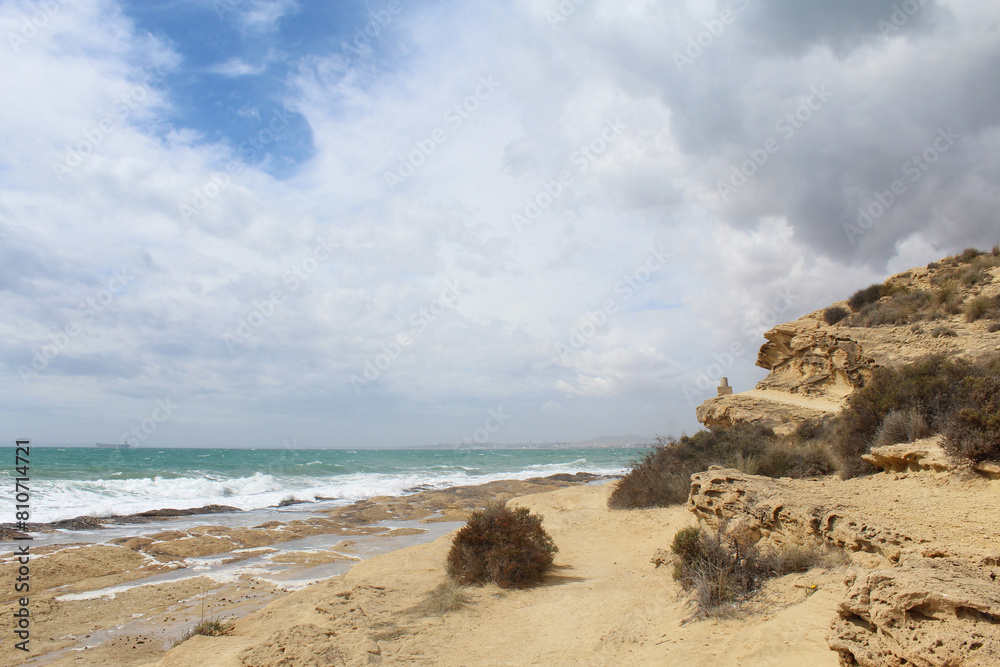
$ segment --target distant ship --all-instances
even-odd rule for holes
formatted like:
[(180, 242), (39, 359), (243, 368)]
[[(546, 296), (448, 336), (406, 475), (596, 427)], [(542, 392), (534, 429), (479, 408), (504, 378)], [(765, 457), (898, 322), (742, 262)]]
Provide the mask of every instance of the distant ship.
[(104, 448), (121, 449), (130, 448), (131, 446), (127, 441), (119, 444), (112, 444), (96, 443), (95, 446), (99, 448)]

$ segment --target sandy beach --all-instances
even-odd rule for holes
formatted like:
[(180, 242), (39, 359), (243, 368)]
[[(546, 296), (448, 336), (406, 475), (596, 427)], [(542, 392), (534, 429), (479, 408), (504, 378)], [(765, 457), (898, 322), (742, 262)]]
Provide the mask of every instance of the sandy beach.
[[(295, 590), (342, 573), (364, 559), (435, 538), (460, 526), (472, 508), (531, 492), (556, 489), (590, 480), (592, 476), (557, 475), (525, 481), (499, 481), (476, 486), (424, 491), (404, 497), (378, 497), (331, 509), (309, 511), (310, 505), (299, 505), (295, 511), (200, 515), (155, 520), (140, 524), (108, 525), (100, 530), (54, 531), (50, 528), (34, 534), (31, 544), (31, 653), (15, 650), (12, 642), (0, 644), (0, 664), (144, 664), (156, 659), (201, 619), (240, 618)], [(14, 586), (18, 567), (12, 552), (18, 544), (8, 538), (0, 562), (0, 619), (10, 628), (16, 600)], [(76, 526), (99, 525), (95, 518), (73, 521)], [(104, 656), (118, 647), (127, 649), (122, 655)]]
[[(34, 597), (33, 654), (30, 660), (4, 649), (3, 664), (102, 665), (343, 665), (394, 664), (456, 665), (580, 665), (662, 664), (668, 658), (676, 664), (838, 664), (825, 639), (842, 590), (842, 572), (818, 570), (773, 581), (750, 607), (732, 618), (694, 621), (668, 566), (656, 565), (677, 529), (696, 523), (687, 507), (610, 512), (605, 505), (613, 484), (573, 484), (552, 480), (484, 485), (399, 499), (382, 498), (358, 504), (340, 514), (340, 532), (320, 533), (315, 521), (293, 527), (302, 533), (316, 530), (325, 546), (282, 553), (282, 558), (299, 566), (299, 576), (317, 566), (343, 564), (342, 572), (293, 591), (250, 570), (221, 581), (211, 574), (226, 563), (256, 557), (269, 546), (230, 548), (226, 542), (246, 544), (255, 531), (194, 528), (183, 537), (160, 533), (159, 549), (143, 543), (155, 537), (135, 538), (130, 545), (59, 546), (35, 561), (36, 576), (46, 590)], [(446, 580), (444, 566), (450, 534), (361, 560), (343, 530), (365, 533), (364, 525), (387, 519), (433, 520), (421, 526), (455, 529), (457, 520), (488, 497), (508, 498), (528, 491), (510, 502), (541, 514), (558, 548), (554, 571), (540, 587), (507, 591), (491, 586), (463, 588), (464, 604), (445, 613), (428, 608), (433, 591)], [(177, 638), (200, 619), (238, 618), (231, 633), (220, 637), (195, 636), (166, 651)], [(225, 549), (197, 575), (177, 579), (179, 552), (204, 554), (212, 544)], [(414, 540), (417, 528), (382, 531), (386, 550)], [(281, 530), (278, 526), (256, 531), (261, 542)], [(13, 606), (6, 600), (3, 613), (7, 617)]]
[[(469, 601), (462, 608), (442, 614), (421, 612), (421, 603), (445, 579), (444, 560), (451, 541), (449, 536), (358, 563), (345, 575), (289, 595), (238, 622), (231, 637), (196, 637), (168, 653), (157, 665), (179, 667), (201, 665), (323, 665), (411, 664), (420, 665), (621, 665), (625, 664), (836, 665), (837, 661), (825, 640), (839, 595), (839, 580), (834, 572), (816, 571), (775, 581), (747, 613), (735, 618), (693, 622), (668, 567), (658, 567), (651, 561), (679, 528), (695, 523), (686, 507), (618, 512), (605, 508), (611, 485), (575, 487), (518, 498), (514, 503), (544, 515), (544, 524), (559, 547), (555, 572), (541, 586), (511, 592), (488, 586), (464, 589)], [(820, 588), (811, 596), (795, 585), (805, 579)]]
[[(995, 534), (1000, 508), (1000, 483), (967, 473), (941, 472), (886, 473), (853, 479), (770, 480), (716, 467), (692, 481), (717, 479), (683, 505), (655, 509), (609, 510), (606, 502), (616, 482), (571, 475), (425, 491), (408, 496), (374, 498), (292, 521), (271, 521), (257, 527), (205, 525), (221, 516), (185, 518), (193, 525), (138, 526), (134, 537), (115, 537), (100, 544), (54, 544), (33, 549), (32, 654), (27, 656), (3, 642), (3, 665), (157, 665), (161, 667), (327, 665), (703, 665), (839, 665), (837, 654), (830, 647), (831, 629), (856, 573), (906, 569), (914, 564), (961, 568), (999, 562)], [(736, 494), (712, 491), (712, 484), (744, 486), (758, 496), (760, 512), (792, 522), (780, 539), (793, 539), (796, 512), (814, 516), (820, 507), (837, 521), (823, 521), (824, 541), (840, 548), (841, 557), (808, 571), (772, 579), (742, 607), (699, 619), (672, 574), (669, 547), (676, 531), (705, 519), (706, 501), (738, 502)], [(472, 509), (500, 499), (543, 515), (543, 525), (559, 548), (552, 571), (539, 586), (505, 591), (495, 586), (446, 587), (445, 561), (454, 533)], [(228, 635), (180, 638), (202, 619), (232, 622)], [(12, 591), (13, 563), (8, 556), (0, 566), (0, 591)], [(15, 602), (7, 595), (2, 608), (3, 623), (9, 625)]]

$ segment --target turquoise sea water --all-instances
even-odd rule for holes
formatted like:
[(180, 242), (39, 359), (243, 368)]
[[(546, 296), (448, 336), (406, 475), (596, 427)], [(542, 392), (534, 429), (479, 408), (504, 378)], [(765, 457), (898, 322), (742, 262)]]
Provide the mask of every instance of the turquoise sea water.
[[(208, 449), (165, 449), (143, 448), (124, 449), (32, 447), (31, 456), (32, 521), (51, 521), (85, 515), (106, 516), (166, 508), (189, 508), (212, 504), (230, 505), (246, 510), (269, 507), (289, 498), (311, 501), (317, 498), (335, 498), (348, 502), (378, 495), (401, 495), (423, 489), (482, 483), (499, 479), (520, 479), (562, 473), (588, 472), (600, 474), (621, 474), (640, 453), (636, 448), (569, 449), (411, 450)], [(9, 463), (0, 469), (0, 488), (14, 488), (13, 449)]]

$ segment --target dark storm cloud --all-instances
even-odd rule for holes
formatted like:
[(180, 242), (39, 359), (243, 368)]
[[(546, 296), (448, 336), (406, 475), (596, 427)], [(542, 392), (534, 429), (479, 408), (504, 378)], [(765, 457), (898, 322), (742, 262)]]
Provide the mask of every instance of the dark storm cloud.
[[(740, 24), (749, 45), (761, 53), (780, 53), (793, 56), (801, 56), (815, 47), (828, 47), (837, 57), (842, 57), (859, 47), (885, 37), (899, 34), (904, 30), (908, 33), (932, 31), (944, 13), (934, 0), (839, 0), (832, 2), (804, 2), (800, 0), (759, 0), (746, 9), (746, 20)], [(743, 5), (740, 0), (720, 3), (720, 9), (728, 5)]]

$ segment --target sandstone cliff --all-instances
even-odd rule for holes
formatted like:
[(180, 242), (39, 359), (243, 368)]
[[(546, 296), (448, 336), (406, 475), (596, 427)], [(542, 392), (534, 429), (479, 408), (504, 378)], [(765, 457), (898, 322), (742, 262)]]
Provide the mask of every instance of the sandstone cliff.
[[(843, 585), (823, 584), (841, 597), (827, 641), (843, 665), (940, 667), (964, 665), (1000, 665), (1000, 480), (998, 462), (971, 464), (949, 459), (938, 436), (873, 449), (863, 457), (883, 473), (846, 480), (831, 477), (820, 480), (772, 479), (718, 467), (693, 475), (688, 505), (703, 527), (718, 531), (735, 544), (768, 547), (799, 543), (822, 543), (846, 552), (851, 564), (843, 567)], [(726, 426), (738, 422), (765, 423), (780, 432), (792, 430), (799, 421), (841, 411), (847, 399), (877, 367), (910, 361), (935, 352), (964, 358), (1000, 350), (1000, 252), (977, 256), (972, 253), (894, 275), (870, 299), (834, 304), (843, 319), (824, 317), (826, 308), (767, 331), (756, 363), (770, 372), (753, 390), (707, 400), (696, 413), (705, 426)]]
[(959, 356), (1000, 350), (1000, 332), (989, 332), (991, 319), (968, 322), (963, 309), (977, 297), (1000, 298), (1000, 266), (990, 266), (993, 256), (987, 255), (967, 262), (954, 258), (897, 274), (884, 281), (886, 296), (856, 313), (843, 300), (828, 307), (844, 309), (849, 316), (831, 325), (825, 319), (826, 308), (809, 313), (795, 321), (781, 324), (768, 331), (755, 364), (770, 372), (753, 390), (710, 398), (697, 408), (696, 416), (706, 427), (727, 426), (739, 422), (764, 423), (780, 433), (791, 431), (799, 422), (840, 412), (847, 398), (877, 366), (905, 362), (936, 352)]

